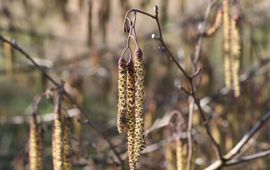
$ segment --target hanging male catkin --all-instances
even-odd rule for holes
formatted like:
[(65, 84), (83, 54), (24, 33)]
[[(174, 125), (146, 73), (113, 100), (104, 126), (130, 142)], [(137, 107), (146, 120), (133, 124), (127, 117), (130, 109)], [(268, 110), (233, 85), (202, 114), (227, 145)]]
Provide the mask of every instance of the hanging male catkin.
[(178, 139), (175, 141), (176, 147), (175, 145), (176, 149), (176, 166), (177, 168), (175, 169), (179, 170), (183, 170), (185, 169), (185, 165), (184, 161), (185, 157), (184, 156), (182, 143), (180, 139)]
[(140, 157), (140, 152), (145, 148), (144, 133), (144, 126), (143, 109), (144, 89), (144, 77), (143, 58), (143, 54), (141, 50), (139, 48), (135, 50), (134, 62), (135, 76), (135, 85), (136, 89), (135, 96), (135, 155), (136, 161), (138, 161)]
[(135, 155), (134, 150), (135, 152), (135, 144), (136, 146), (135, 139), (135, 83), (134, 64), (131, 58), (127, 65), (127, 90), (126, 88), (127, 96), (127, 107), (128, 125), (127, 137), (128, 139), (128, 153), (130, 170), (132, 170), (136, 169), (136, 164)]
[(56, 113), (56, 117), (54, 121), (52, 145), (53, 164), (53, 166), (54, 170), (62, 170), (63, 168), (63, 152), (62, 148), (63, 144), (63, 130), (62, 126), (63, 126), (62, 122), (62, 118), (60, 113)]
[(42, 152), (43, 148), (42, 144), (43, 144), (39, 126), (38, 125), (37, 120), (36, 113), (33, 113), (30, 118), (30, 128), (29, 145), (29, 169), (32, 170), (39, 170), (43, 169), (42, 166), (42, 159), (43, 161)]
[(66, 170), (71, 170), (72, 166), (70, 161), (71, 153), (71, 122), (69, 118), (63, 117), (63, 169)]
[(231, 21), (231, 46), (232, 64), (232, 74), (233, 88), (235, 97), (241, 96), (240, 95), (240, 85), (239, 78), (240, 56), (240, 40), (239, 31), (237, 25), (237, 18), (232, 18)]
[(127, 111), (126, 104), (126, 87), (127, 71), (126, 67), (127, 67), (125, 59), (121, 57), (118, 63), (118, 106), (117, 123), (117, 127), (118, 131), (120, 134), (125, 132), (127, 131), (126, 118), (127, 118), (126, 111)]
[(229, 12), (230, 10), (229, 5), (229, 1), (227, 0), (223, 0), (223, 36), (224, 40), (223, 44), (224, 58), (224, 68), (225, 82), (225, 86), (229, 89), (231, 89), (231, 64), (230, 47), (230, 16)]

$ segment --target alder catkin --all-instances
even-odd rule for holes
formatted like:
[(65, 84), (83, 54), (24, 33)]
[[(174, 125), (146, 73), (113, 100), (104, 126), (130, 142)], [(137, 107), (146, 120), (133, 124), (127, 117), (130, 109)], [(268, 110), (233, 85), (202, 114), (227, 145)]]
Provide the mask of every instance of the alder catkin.
[(174, 170), (175, 168), (174, 164), (175, 158), (175, 156), (173, 152), (172, 143), (171, 144), (170, 142), (166, 144), (165, 148), (165, 152), (166, 166), (166, 170)]
[(237, 25), (237, 18), (232, 18), (231, 21), (231, 46), (232, 64), (232, 74), (233, 88), (235, 97), (241, 96), (240, 95), (240, 85), (239, 78), (240, 56), (240, 40), (239, 31)]
[(66, 170), (71, 170), (72, 166), (71, 165), (71, 159), (70, 161), (71, 155), (71, 123), (69, 118), (63, 117), (63, 169)]
[(127, 65), (127, 90), (126, 88), (127, 94), (127, 107), (128, 125), (127, 137), (128, 139), (128, 153), (130, 170), (132, 170), (136, 169), (136, 167), (135, 152), (134, 154), (136, 142), (135, 139), (135, 81), (134, 64), (131, 58)]
[(127, 118), (126, 111), (127, 111), (126, 104), (126, 88), (127, 71), (126, 67), (127, 67), (125, 59), (121, 57), (118, 63), (118, 106), (117, 123), (117, 127), (119, 134), (124, 133), (127, 131), (126, 118)]
[(135, 76), (135, 85), (136, 89), (135, 96), (135, 155), (136, 161), (138, 161), (140, 157), (140, 152), (145, 148), (144, 133), (144, 126), (143, 109), (144, 89), (144, 77), (143, 58), (143, 54), (141, 50), (139, 48), (135, 50), (134, 62)]
[(65, 118), (61, 111), (58, 108), (58, 111), (56, 111), (56, 117), (54, 121), (53, 134), (52, 146), (53, 164), (54, 170), (71, 170), (72, 168), (70, 157), (71, 157), (71, 124), (70, 120), (67, 119), (69, 118)]
[(43, 157), (42, 152), (43, 148), (42, 144), (43, 144), (42, 140), (41, 131), (39, 127), (37, 122), (37, 118), (35, 113), (33, 113), (30, 118), (30, 126), (29, 145), (29, 169), (32, 170), (39, 170), (43, 169), (42, 164)]
[(63, 128), (62, 119), (62, 118), (60, 114), (58, 113), (56, 113), (56, 117), (54, 121), (53, 134), (52, 146), (53, 164), (54, 170), (62, 170), (63, 168), (63, 152), (62, 148), (63, 144), (63, 131), (62, 126)]
[(230, 47), (230, 23), (229, 6), (229, 1), (227, 0), (223, 0), (223, 36), (224, 40), (223, 44), (224, 56), (224, 68), (225, 82), (225, 86), (229, 89), (231, 89), (231, 64)]
[(185, 166), (185, 164), (184, 166), (183, 150), (182, 144), (179, 138), (177, 141), (176, 139), (176, 166), (177, 168), (175, 169), (180, 170), (184, 170)]

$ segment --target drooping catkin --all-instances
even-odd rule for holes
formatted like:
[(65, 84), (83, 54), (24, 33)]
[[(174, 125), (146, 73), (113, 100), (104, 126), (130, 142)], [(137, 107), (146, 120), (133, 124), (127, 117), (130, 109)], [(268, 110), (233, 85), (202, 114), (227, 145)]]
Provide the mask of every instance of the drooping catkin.
[(172, 143), (170, 142), (168, 142), (165, 147), (165, 152), (166, 166), (166, 170), (174, 170), (175, 168), (174, 162), (175, 160), (175, 155), (173, 151)]
[(63, 168), (63, 152), (62, 148), (63, 144), (63, 124), (61, 115), (58, 113), (56, 113), (56, 117), (54, 121), (53, 134), (52, 146), (53, 164), (54, 170), (62, 170)]
[(128, 153), (130, 170), (132, 170), (136, 169), (136, 164), (135, 155), (134, 150), (135, 152), (135, 147), (136, 143), (135, 138), (135, 81), (134, 64), (132, 60), (131, 58), (127, 65), (127, 86), (126, 90), (127, 94), (127, 107), (128, 125), (127, 137), (128, 139)]
[(180, 170), (184, 170), (185, 168), (184, 160), (183, 155), (184, 157), (182, 144), (179, 138), (177, 141), (176, 139), (176, 166), (177, 168), (175, 169)]
[(135, 50), (134, 62), (135, 76), (135, 85), (136, 89), (135, 96), (135, 157), (137, 161), (139, 160), (140, 156), (140, 152), (145, 148), (144, 133), (144, 122), (143, 109), (144, 89), (144, 77), (143, 54), (141, 50), (139, 48)]
[(66, 170), (71, 170), (72, 167), (70, 157), (71, 159), (71, 122), (69, 118), (63, 117), (63, 169)]
[(30, 118), (30, 126), (29, 145), (29, 169), (32, 170), (39, 170), (43, 169), (42, 163), (43, 157), (43, 146), (41, 130), (39, 127), (37, 120), (36, 113), (33, 113)]
[(61, 111), (56, 109), (56, 117), (54, 121), (53, 135), (52, 146), (53, 164), (54, 170), (70, 170), (72, 169), (71, 160), (70, 162), (71, 152), (71, 124), (70, 120), (67, 119), (69, 118), (65, 118)]
[(223, 44), (224, 58), (224, 68), (225, 82), (225, 86), (229, 89), (231, 89), (231, 78), (232, 80), (231, 73), (231, 64), (230, 47), (230, 17), (229, 10), (230, 12), (229, 5), (229, 0), (223, 0), (223, 36), (224, 40)]
[(231, 21), (231, 46), (232, 64), (232, 74), (233, 88), (235, 97), (241, 96), (240, 95), (240, 85), (239, 78), (240, 56), (240, 40), (239, 31), (237, 25), (237, 18), (232, 18)]
[(127, 131), (126, 118), (127, 117), (126, 112), (127, 111), (126, 104), (126, 89), (127, 71), (126, 67), (127, 67), (125, 59), (121, 57), (118, 63), (118, 106), (117, 123), (117, 127), (118, 131), (120, 134), (125, 132)]
[(212, 26), (212, 27), (209, 28), (207, 32), (206, 30), (206, 35), (209, 36), (211, 36), (215, 34), (222, 24), (222, 12), (223, 11), (219, 10), (216, 15), (214, 23)]

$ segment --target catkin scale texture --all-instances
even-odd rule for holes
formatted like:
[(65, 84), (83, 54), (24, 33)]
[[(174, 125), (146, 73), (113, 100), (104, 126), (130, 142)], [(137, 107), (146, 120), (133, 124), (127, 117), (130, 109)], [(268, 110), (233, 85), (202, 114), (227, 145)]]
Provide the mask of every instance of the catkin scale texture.
[(135, 80), (134, 65), (132, 60), (131, 59), (127, 65), (127, 90), (126, 88), (127, 94), (127, 107), (128, 125), (127, 137), (128, 139), (128, 150), (129, 162), (130, 170), (134, 170), (136, 167), (135, 152), (134, 154), (136, 142), (135, 139), (135, 111)]
[(57, 114), (56, 112), (56, 117), (54, 121), (53, 138), (52, 142), (52, 146), (53, 164), (54, 170), (71, 170), (72, 168), (71, 161), (70, 163), (71, 149), (71, 137), (70, 139), (71, 133), (71, 128), (70, 130), (71, 125), (70, 121), (61, 114), (63, 113), (59, 112)]
[(64, 117), (63, 120), (63, 166), (64, 170), (71, 170), (72, 166), (71, 165), (70, 159), (71, 155), (71, 131), (70, 126), (71, 128), (71, 123), (69, 119)]
[(32, 170), (42, 169), (42, 138), (40, 133), (40, 129), (39, 129), (37, 121), (36, 114), (32, 114), (30, 118), (30, 127), (29, 144), (29, 169)]
[(120, 134), (125, 132), (127, 131), (126, 122), (125, 123), (126, 117), (126, 90), (127, 70), (127, 66), (126, 62), (124, 58), (120, 58), (119, 62), (118, 63), (118, 106), (117, 123), (117, 127), (118, 131)]
[(61, 117), (58, 113), (54, 121), (53, 138), (52, 144), (53, 164), (54, 170), (62, 170), (63, 168), (63, 153), (62, 149), (63, 143), (63, 135), (62, 122)]
[(143, 58), (143, 54), (141, 50), (139, 48), (135, 50), (134, 60), (135, 78), (135, 85), (136, 89), (135, 96), (135, 155), (136, 161), (138, 161), (140, 157), (140, 153), (142, 149), (143, 150), (145, 146), (144, 135), (144, 128), (143, 109), (144, 89), (144, 77)]

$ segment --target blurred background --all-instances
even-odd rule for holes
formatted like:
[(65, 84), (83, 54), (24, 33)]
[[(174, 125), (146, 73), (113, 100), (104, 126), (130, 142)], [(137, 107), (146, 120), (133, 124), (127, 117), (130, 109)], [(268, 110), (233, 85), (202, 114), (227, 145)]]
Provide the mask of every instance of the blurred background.
[[(190, 73), (192, 69), (191, 64), (198, 33), (198, 27), (202, 20), (209, 1), (205, 0), (49, 0), (0, 0), (0, 34), (7, 39), (16, 41), (50, 75), (58, 81), (64, 80), (66, 89), (82, 107), (88, 111), (90, 119), (109, 137), (120, 153), (126, 158), (126, 141), (124, 136), (119, 135), (116, 129), (117, 99), (117, 62), (125, 46), (126, 39), (122, 29), (123, 17), (128, 8), (137, 8), (153, 13), (153, 6), (158, 5), (160, 9), (160, 17), (165, 41), (182, 66)], [(234, 145), (270, 108), (270, 10), (270, 0), (255, 0), (233, 1), (239, 8), (239, 27), (241, 43), (240, 71), (241, 89), (241, 97), (235, 98), (229, 90), (224, 89), (223, 46), (222, 27), (214, 36), (205, 38), (203, 42), (201, 57), (199, 65), (202, 69), (198, 93), (211, 119), (210, 125), (215, 138), (221, 144), (223, 152), (229, 151)], [(22, 55), (8, 45), (1, 42), (0, 53), (0, 169), (14, 169), (19, 170), (28, 169), (28, 117), (32, 110), (33, 101), (35, 96), (40, 94), (53, 85)], [(158, 32), (154, 20), (138, 14), (136, 26), (139, 44), (144, 53), (145, 65), (145, 129), (151, 127), (156, 119), (161, 118), (168, 112), (175, 109), (180, 111), (186, 121), (188, 116), (188, 96), (179, 89), (179, 85), (185, 84), (182, 74), (158, 47), (158, 43), (151, 39), (151, 34)], [(73, 147), (72, 161), (75, 169), (118, 169), (114, 162), (115, 157), (105, 141), (89, 126), (81, 125), (74, 118), (72, 143)], [(170, 133), (170, 129), (165, 127), (151, 133), (147, 139), (147, 145), (160, 144), (153, 152), (143, 154), (140, 163), (140, 169), (166, 169), (170, 170), (175, 168), (175, 148), (172, 142), (162, 142)], [(206, 136), (196, 110), (193, 117), (194, 137), (196, 144), (195, 169), (201, 169), (215, 160), (215, 155), (209, 144), (209, 140)], [(249, 143), (245, 154), (249, 154), (270, 148), (268, 125)], [(50, 120), (42, 122), (45, 130), (45, 169), (52, 169), (51, 152), (51, 136), (52, 122)], [(229, 169), (270, 169), (269, 158), (263, 158), (255, 161), (228, 168)], [(50, 116), (53, 112), (53, 104), (47, 100), (43, 100), (39, 109), (41, 115)], [(217, 13), (223, 1), (219, 0), (211, 11), (207, 28), (213, 24)], [(72, 105), (68, 103), (64, 105), (66, 110), (73, 109)]]

